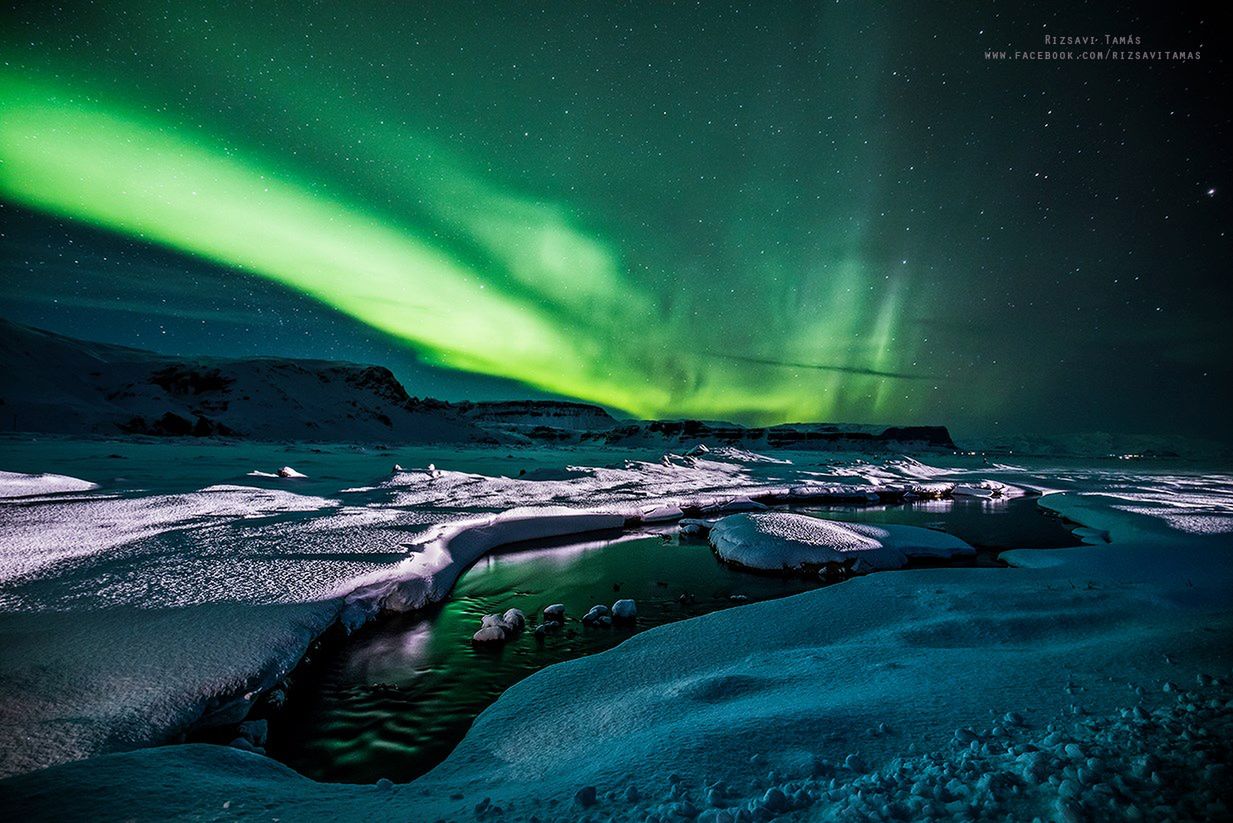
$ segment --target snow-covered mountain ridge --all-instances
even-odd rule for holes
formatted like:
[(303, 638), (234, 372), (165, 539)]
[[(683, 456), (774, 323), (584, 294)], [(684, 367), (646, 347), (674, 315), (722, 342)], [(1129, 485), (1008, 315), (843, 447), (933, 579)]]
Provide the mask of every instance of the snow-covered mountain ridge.
[(411, 396), (390, 370), (382, 366), (271, 357), (237, 358), (173, 356), (110, 344), (85, 341), (0, 320), (0, 430), (69, 434), (222, 437), (277, 441), (396, 443), (598, 443), (624, 446), (709, 443), (771, 448), (880, 451), (955, 450), (947, 429), (941, 426), (889, 427), (811, 423), (749, 428), (729, 423), (692, 420), (646, 421), (619, 420), (597, 405), (557, 400), (522, 400), (455, 403)]

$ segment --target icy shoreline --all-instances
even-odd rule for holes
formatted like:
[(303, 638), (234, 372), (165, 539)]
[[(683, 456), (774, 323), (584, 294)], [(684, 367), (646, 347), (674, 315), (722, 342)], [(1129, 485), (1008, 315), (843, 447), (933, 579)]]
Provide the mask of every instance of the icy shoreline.
[[(270, 478), (272, 489), (222, 484), (187, 493), (136, 496), (66, 477), (65, 492), (17, 499), (5, 523), (0, 569), (0, 634), (9, 653), (0, 665), (0, 683), (24, 684), (0, 697), (0, 716), (10, 718), (11, 742), (3, 746), (0, 774), (10, 774), (96, 754), (182, 739), (190, 730), (238, 722), (261, 696), (278, 686), (324, 633), (338, 623), (351, 631), (383, 610), (414, 610), (447, 596), (457, 576), (485, 552), (509, 543), (648, 523), (669, 524), (687, 513), (713, 515), (759, 507), (750, 497), (769, 502), (901, 500), (907, 494), (939, 496), (954, 487), (929, 480), (937, 471), (901, 457), (873, 465), (846, 457), (841, 471), (794, 470), (789, 461), (735, 451), (706, 458), (666, 455), (658, 462), (627, 461), (617, 468), (574, 467), (528, 479), (434, 470), (398, 471), (377, 486), (337, 489), (328, 497), (305, 495), (302, 479)], [(55, 645), (39, 640), (57, 611), (76, 615), (59, 623)], [(136, 690), (126, 684), (134, 671), (150, 672), (151, 686)], [(120, 653), (99, 655), (89, 651), (99, 646), (119, 648)]]
[[(808, 808), (842, 808), (858, 789), (865, 798), (876, 796), (895, 757), (907, 772), (929, 766), (928, 752), (951, 764), (951, 779), (975, 786), (979, 779), (959, 767), (964, 753), (950, 742), (957, 730), (968, 729), (986, 746), (999, 740), (988, 718), (1018, 712), (1028, 724), (1007, 738), (1007, 746), (1040, 746), (1049, 724), (1068, 730), (1077, 717), (1107, 718), (1113, 735), (1121, 711), (1157, 712), (1165, 681), (1183, 684), (1228, 674), (1231, 578), (1227, 549), (1233, 514), (1233, 480), (1224, 475), (1160, 476), (1078, 471), (1043, 474), (1005, 471), (998, 476), (1018, 486), (1060, 489), (1042, 502), (1061, 514), (1110, 533), (1111, 544), (1090, 549), (1006, 552), (1011, 569), (939, 569), (876, 574), (786, 600), (747, 606), (648, 631), (603, 654), (546, 669), (512, 688), (477, 720), (468, 737), (439, 768), (407, 787), (320, 787), (260, 758), (218, 747), (169, 747), (101, 757), (0, 783), (9, 805), (28, 814), (72, 814), (92, 786), (112, 784), (100, 812), (105, 817), (131, 816), (133, 808), (158, 809), (164, 816), (201, 816), (223, 807), (237, 814), (269, 815), (268, 801), (291, 817), (342, 814), (387, 818), (414, 816), (485, 817), (496, 804), (525, 818), (574, 819), (588, 813), (573, 801), (579, 791), (595, 785), (597, 814), (675, 815), (686, 802), (716, 820), (762, 803), (816, 792)], [(728, 500), (791, 489), (783, 476), (751, 476), (744, 467), (638, 467), (642, 479), (659, 472), (656, 500), (629, 494), (627, 470), (589, 469), (587, 495), (610, 516), (637, 511), (662, 517), (707, 501), (681, 493), (689, 486)], [(447, 475), (442, 483), (398, 479), (379, 493), (409, 507), (435, 496), (495, 500), (542, 495), (544, 502), (559, 501), (574, 479), (532, 481)], [(1066, 766), (1057, 754), (1031, 804), (1005, 807), (1019, 813), (1056, 814)], [(1017, 769), (992, 750), (965, 756), (991, 773)], [(916, 465), (893, 469), (900, 483), (909, 472), (930, 483), (949, 473)], [(836, 768), (823, 786), (805, 786), (819, 758)], [(471, 542), (454, 537), (441, 572), (462, 559)], [(1076, 801), (1086, 810), (1102, 782), (1077, 782)], [(62, 797), (45, 792), (50, 781), (83, 789)], [(547, 750), (561, 766), (548, 772), (537, 770)], [(715, 807), (706, 796), (717, 780), (726, 783)], [(858, 466), (864, 484), (884, 469)], [(957, 803), (950, 788), (928, 803)], [(842, 766), (853, 753), (869, 771)], [(344, 515), (353, 524), (371, 516), (357, 511)], [(635, 801), (625, 796), (629, 783), (639, 785)], [(569, 700), (543, 700), (545, 694), (569, 695)], [(831, 478), (849, 467), (828, 467)]]

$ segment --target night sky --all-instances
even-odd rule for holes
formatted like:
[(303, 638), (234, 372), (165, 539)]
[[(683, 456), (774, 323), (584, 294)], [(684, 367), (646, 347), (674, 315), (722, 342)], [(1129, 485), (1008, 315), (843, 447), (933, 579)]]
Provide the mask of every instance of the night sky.
[[(1230, 390), (1231, 115), (1226, 100), (1231, 19), (1210, 4), (1040, 3), (325, 3), (191, 4), (180, 2), (8, 3), (0, 28), (0, 316), (73, 335), (183, 354), (267, 354), (386, 363), (414, 393), (451, 399), (562, 396), (594, 401), (638, 416), (947, 424), (959, 435), (1071, 431), (1202, 434), (1226, 438)], [(1199, 52), (1190, 60), (986, 60), (986, 50), (1082, 52), (1084, 45), (1044, 46), (1044, 35), (1098, 36), (1100, 49)], [(1104, 35), (1141, 37), (1140, 45), (1105, 46)]]

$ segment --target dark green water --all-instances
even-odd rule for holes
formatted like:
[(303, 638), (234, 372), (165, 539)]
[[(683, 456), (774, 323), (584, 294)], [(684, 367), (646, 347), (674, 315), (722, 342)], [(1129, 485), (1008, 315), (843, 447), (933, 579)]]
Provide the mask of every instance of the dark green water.
[[(429, 612), (379, 621), (318, 655), (317, 662), (296, 672), (286, 708), (272, 723), (268, 753), (308, 776), (324, 781), (372, 783), (383, 776), (399, 782), (413, 779), (436, 765), (457, 745), (476, 716), (512, 684), (547, 665), (610, 648), (632, 634), (659, 625), (748, 602), (785, 596), (815, 588), (815, 582), (742, 573), (719, 564), (706, 543), (672, 540), (656, 535), (615, 535), (606, 540), (512, 548), (487, 555), (461, 576), (449, 600)], [(811, 509), (812, 513), (840, 520), (929, 526), (943, 529), (983, 548), (1077, 546), (1064, 524), (1026, 499), (995, 504), (975, 500), (886, 507)], [(566, 631), (538, 643), (530, 631), (498, 649), (474, 648), (469, 642), (483, 615), (517, 607), (535, 622), (545, 606), (558, 601), (567, 605)], [(591, 628), (581, 626), (580, 617), (595, 603), (610, 605), (618, 598), (634, 598), (639, 615), (635, 627)], [(993, 553), (985, 552), (981, 562), (992, 562)]]

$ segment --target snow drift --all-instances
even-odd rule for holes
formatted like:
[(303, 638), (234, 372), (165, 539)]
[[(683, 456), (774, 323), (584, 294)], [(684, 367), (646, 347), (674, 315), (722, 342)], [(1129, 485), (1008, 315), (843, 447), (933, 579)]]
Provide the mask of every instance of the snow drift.
[(67, 476), (55, 474), (26, 474), (4, 471), (0, 471), (0, 498), (8, 498), (87, 491), (98, 488), (97, 484)]

